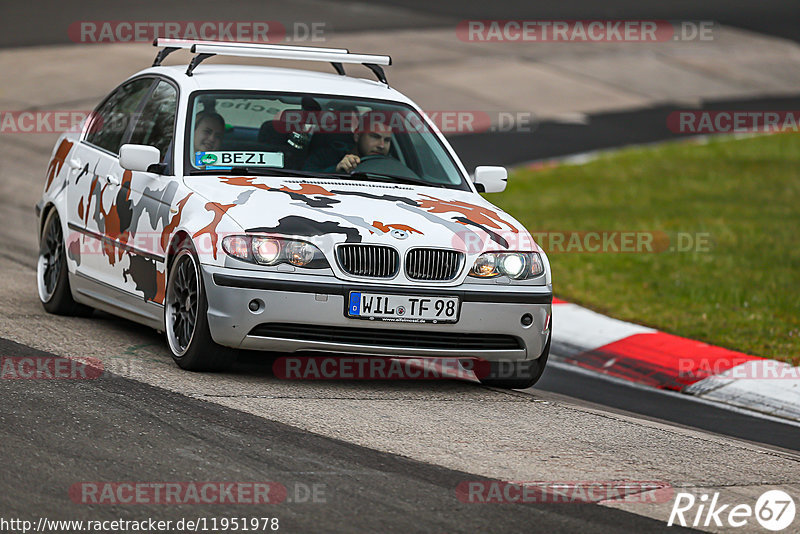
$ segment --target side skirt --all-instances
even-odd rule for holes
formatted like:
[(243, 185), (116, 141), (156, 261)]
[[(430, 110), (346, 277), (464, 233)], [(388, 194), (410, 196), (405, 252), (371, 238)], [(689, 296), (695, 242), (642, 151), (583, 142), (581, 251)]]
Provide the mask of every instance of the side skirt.
[(136, 296), (92, 279), (80, 273), (69, 273), (69, 280), (73, 294), (73, 298), (78, 302), (88, 305), (106, 312), (162, 331), (164, 330), (163, 305), (148, 301), (144, 301), (141, 296)]

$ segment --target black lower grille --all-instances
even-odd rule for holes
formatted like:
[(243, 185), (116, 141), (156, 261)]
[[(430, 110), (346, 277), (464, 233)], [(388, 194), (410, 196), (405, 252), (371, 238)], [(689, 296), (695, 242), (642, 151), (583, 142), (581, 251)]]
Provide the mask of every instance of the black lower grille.
[(463, 350), (518, 350), (523, 348), (519, 339), (510, 335), (452, 333), (436, 331), (430, 331), (367, 328), (275, 323), (266, 323), (254, 327), (249, 334), (255, 336), (296, 340), (339, 343), (369, 346), (383, 346), (405, 348)]

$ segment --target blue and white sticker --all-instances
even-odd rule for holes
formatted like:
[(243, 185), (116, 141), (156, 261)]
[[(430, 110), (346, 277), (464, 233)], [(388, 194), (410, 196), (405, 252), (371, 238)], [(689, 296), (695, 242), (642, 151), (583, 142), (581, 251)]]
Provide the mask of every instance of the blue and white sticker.
[(242, 151), (215, 151), (211, 152), (195, 152), (195, 166), (220, 167), (242, 166), (251, 167), (275, 167), (282, 168), (284, 164), (284, 156), (282, 152)]
[(361, 303), (361, 292), (350, 292), (349, 313), (351, 315), (360, 315)]

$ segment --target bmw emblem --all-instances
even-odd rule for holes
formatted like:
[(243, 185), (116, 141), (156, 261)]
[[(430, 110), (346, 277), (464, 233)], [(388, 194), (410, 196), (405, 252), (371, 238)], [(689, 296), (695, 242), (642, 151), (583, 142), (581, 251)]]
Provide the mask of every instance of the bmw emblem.
[(391, 231), (391, 234), (394, 238), (402, 240), (407, 238), (409, 234), (405, 230), (395, 229)]

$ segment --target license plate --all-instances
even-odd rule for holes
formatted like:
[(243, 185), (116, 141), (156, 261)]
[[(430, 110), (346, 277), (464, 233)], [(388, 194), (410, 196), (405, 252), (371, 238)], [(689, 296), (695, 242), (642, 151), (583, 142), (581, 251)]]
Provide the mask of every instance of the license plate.
[(408, 322), (453, 323), (458, 321), (459, 307), (459, 297), (437, 297), (381, 294), (356, 292), (350, 292), (347, 313), (348, 317), (359, 319), (378, 320), (393, 322)]

